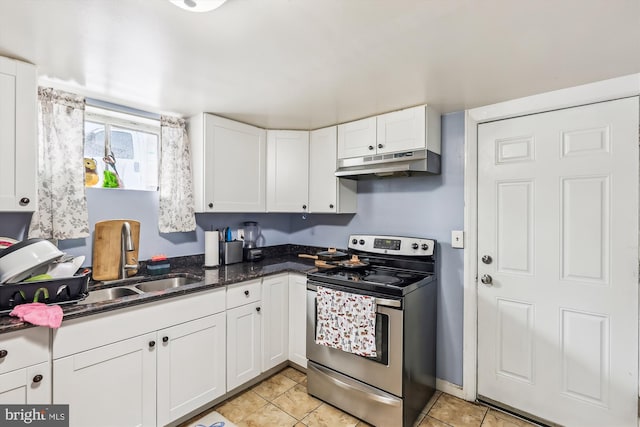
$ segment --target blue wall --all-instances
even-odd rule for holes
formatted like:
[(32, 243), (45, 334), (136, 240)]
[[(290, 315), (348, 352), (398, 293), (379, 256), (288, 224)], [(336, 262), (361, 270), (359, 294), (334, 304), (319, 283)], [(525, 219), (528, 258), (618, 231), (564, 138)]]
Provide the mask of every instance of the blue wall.
[[(358, 186), (358, 213), (354, 215), (309, 215), (305, 220), (299, 214), (197, 214), (197, 231), (189, 233), (159, 234), (157, 226), (158, 192), (87, 189), (90, 229), (99, 220), (125, 218), (141, 221), (140, 259), (145, 260), (155, 254), (162, 253), (170, 257), (204, 253), (204, 230), (229, 226), (236, 228), (244, 221), (253, 220), (260, 222), (264, 239), (262, 245), (274, 245), (286, 243), (346, 247), (348, 235), (352, 233), (369, 233), (425, 237), (438, 240), (438, 265), (439, 281), (437, 377), (455, 384), (462, 385), (463, 315), (463, 250), (451, 248), (451, 230), (463, 230), (464, 112), (442, 116), (442, 175), (359, 181)], [(0, 213), (0, 235), (24, 240), (31, 214)], [(85, 265), (91, 265), (91, 238), (61, 241), (59, 247), (68, 254), (88, 256)]]
[[(254, 220), (260, 223), (264, 240), (262, 245), (275, 245), (289, 243), (288, 233), (289, 229), (289, 215), (247, 214), (196, 214), (197, 229), (193, 232), (160, 234), (158, 230), (158, 192), (136, 191), (126, 191), (103, 189), (87, 189), (90, 229), (94, 230), (94, 224), (98, 221), (110, 219), (133, 219), (141, 222), (139, 258), (145, 260), (156, 254), (164, 254), (171, 257), (187, 255), (200, 254), (204, 253), (204, 230), (221, 229), (228, 225), (235, 229), (245, 221)], [(86, 265), (90, 265), (92, 244), (91, 238), (61, 241), (59, 245), (63, 251), (73, 255), (87, 255)]]
[(432, 238), (438, 240), (439, 274), (437, 357), (437, 377), (462, 386), (463, 322), (463, 250), (451, 248), (451, 230), (463, 230), (464, 218), (464, 112), (447, 114), (442, 117), (442, 174), (438, 176), (428, 176), (358, 181), (358, 213), (354, 215), (311, 215), (304, 221), (300, 215), (292, 216), (290, 241), (295, 243), (343, 247), (347, 245), (349, 233), (371, 233)]
[[(164, 254), (171, 257), (204, 253), (204, 230), (221, 229), (226, 226), (236, 229), (245, 221), (259, 221), (262, 231), (261, 245), (268, 246), (289, 243), (290, 214), (196, 214), (197, 228), (194, 232), (160, 234), (158, 230), (158, 192), (127, 191), (87, 188), (87, 201), (89, 209), (89, 228), (93, 231), (95, 222), (111, 219), (130, 219), (140, 221), (141, 225), (140, 238), (139, 259), (145, 260), (156, 254)], [(0, 236), (9, 237), (21, 240), (26, 238), (31, 214), (19, 213), (0, 213)], [(85, 266), (90, 266), (92, 257), (92, 237), (59, 241), (59, 248), (70, 255), (86, 255)]]

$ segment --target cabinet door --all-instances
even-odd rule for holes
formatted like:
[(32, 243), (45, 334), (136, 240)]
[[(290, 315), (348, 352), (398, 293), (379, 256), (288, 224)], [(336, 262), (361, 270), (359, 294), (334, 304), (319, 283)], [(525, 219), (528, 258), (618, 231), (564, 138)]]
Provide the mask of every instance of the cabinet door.
[(51, 376), (50, 363), (46, 362), (40, 364), (20, 369), (0, 375), (0, 404), (51, 404)]
[(265, 186), (266, 172), (266, 133), (263, 129), (215, 116), (206, 114), (204, 126), (205, 142), (204, 154), (205, 158), (204, 187), (204, 212), (264, 212), (266, 208)]
[(2, 162), (0, 169), (0, 211), (34, 211), (36, 207), (37, 145), (37, 106), (36, 73), (35, 66), (10, 59), (0, 57), (0, 158)]
[(317, 130), (310, 132), (309, 177), (309, 211), (313, 213), (333, 213), (337, 212), (337, 185), (338, 179), (335, 175), (337, 163), (337, 126)]
[(157, 425), (165, 425), (190, 412), (204, 405), (225, 393), (225, 360), (226, 354), (225, 331), (226, 317), (225, 312), (175, 326), (158, 332), (157, 385), (157, 411)]
[(158, 345), (155, 332), (58, 359), (53, 361), (53, 404), (69, 404), (70, 416), (70, 426), (82, 427), (87, 426), (156, 426), (156, 349)]
[(309, 132), (305, 131), (267, 131), (267, 212), (305, 212), (308, 206)]
[(4, 373), (49, 361), (50, 356), (49, 347), (49, 330), (46, 328), (30, 328), (0, 335), (0, 373)]
[(338, 125), (338, 159), (363, 156), (376, 153), (376, 116), (348, 123)]
[(262, 370), (263, 372), (274, 367), (288, 359), (289, 321), (288, 274), (264, 278), (262, 284)]
[(357, 181), (335, 177), (337, 165), (337, 126), (310, 131), (309, 176), (309, 213), (356, 213), (357, 187)]
[(257, 376), (261, 371), (261, 328), (260, 301), (232, 309), (227, 311), (227, 392)]
[(289, 274), (289, 360), (303, 367), (307, 368), (306, 346), (306, 276), (297, 274)]
[(424, 149), (426, 144), (425, 133), (425, 106), (423, 105), (377, 116), (377, 153), (380, 154), (418, 149)]

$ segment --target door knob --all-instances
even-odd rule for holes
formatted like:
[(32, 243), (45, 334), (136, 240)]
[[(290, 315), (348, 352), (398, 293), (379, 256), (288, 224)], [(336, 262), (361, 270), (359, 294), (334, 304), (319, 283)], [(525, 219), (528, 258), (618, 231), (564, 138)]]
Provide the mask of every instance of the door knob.
[(42, 381), (43, 380), (43, 376), (39, 374), (34, 376), (32, 381), (35, 383), (38, 383)]
[(492, 285), (492, 278), (490, 275), (486, 274), (481, 277), (481, 282), (486, 285)]
[(484, 264), (491, 264), (492, 262), (492, 257), (488, 255), (484, 255), (481, 259)]

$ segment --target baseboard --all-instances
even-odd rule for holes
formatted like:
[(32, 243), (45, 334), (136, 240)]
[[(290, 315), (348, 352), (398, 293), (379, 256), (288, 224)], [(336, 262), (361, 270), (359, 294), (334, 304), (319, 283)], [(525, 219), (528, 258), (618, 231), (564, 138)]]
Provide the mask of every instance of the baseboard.
[(465, 399), (464, 398), (463, 388), (460, 386), (441, 379), (436, 377), (436, 389), (443, 392), (461, 399)]

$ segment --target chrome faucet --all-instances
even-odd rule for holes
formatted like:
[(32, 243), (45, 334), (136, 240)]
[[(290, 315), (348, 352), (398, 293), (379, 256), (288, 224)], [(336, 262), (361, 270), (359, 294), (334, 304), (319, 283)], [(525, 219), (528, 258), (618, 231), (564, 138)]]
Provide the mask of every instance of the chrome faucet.
[(121, 230), (121, 243), (120, 266), (120, 270), (119, 279), (123, 279), (127, 277), (126, 270), (135, 270), (139, 268), (139, 264), (138, 264), (136, 259), (132, 260), (136, 263), (134, 264), (127, 264), (127, 252), (133, 251), (135, 248), (131, 232), (131, 228), (129, 222), (125, 221), (122, 225)]

